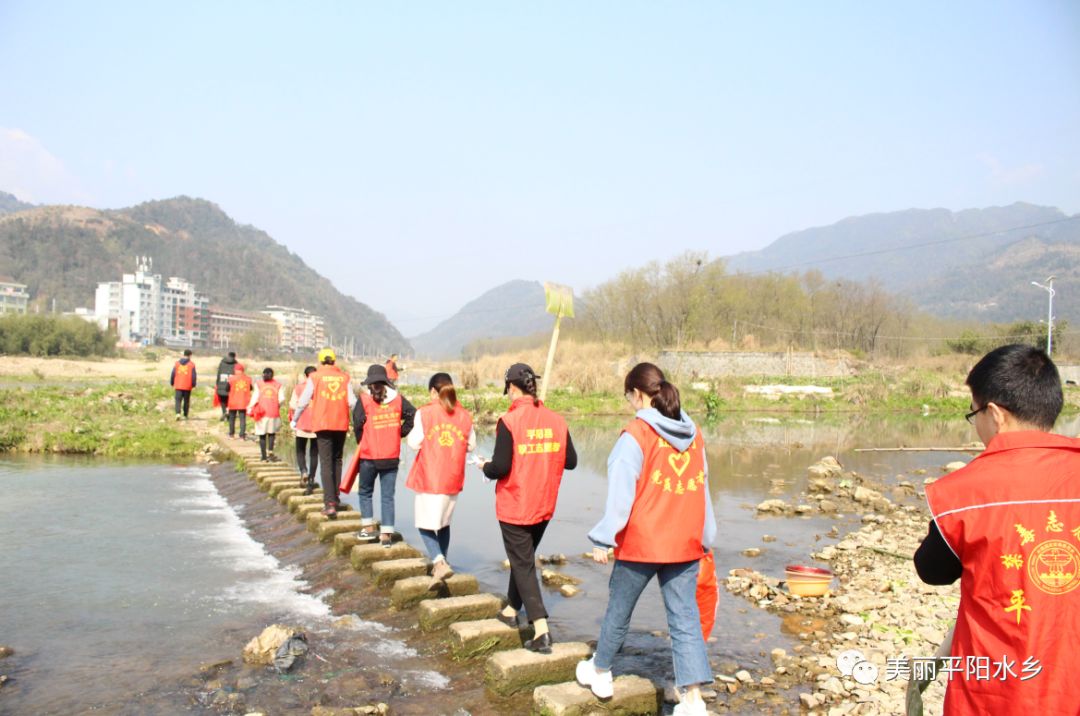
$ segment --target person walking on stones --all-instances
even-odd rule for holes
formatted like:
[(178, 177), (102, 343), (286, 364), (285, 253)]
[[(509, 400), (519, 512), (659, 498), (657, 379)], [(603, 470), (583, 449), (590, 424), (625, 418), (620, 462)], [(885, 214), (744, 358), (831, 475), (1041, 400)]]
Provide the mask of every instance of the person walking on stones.
[(384, 365), (390, 386), (395, 386), (400, 376), (399, 367), (396, 361), (398, 357), (397, 354), (392, 354)]
[(550, 654), (552, 641), (535, 564), (536, 550), (553, 515), (564, 470), (573, 470), (577, 464), (577, 456), (564, 419), (543, 405), (537, 396), (537, 376), (528, 364), (516, 363), (507, 370), (504, 377), (504, 392), (512, 400), (508, 410), (498, 421), (492, 459), (480, 463), (485, 476), (496, 481), (496, 513), (511, 571), (508, 589), (508, 605), (497, 618), (509, 625), (517, 627), (517, 615), (523, 606), (535, 636), (524, 644), (527, 649)]
[(276, 434), (281, 429), (280, 412), (285, 395), (284, 387), (274, 379), (274, 370), (268, 367), (263, 370), (262, 380), (256, 383), (247, 411), (255, 418), (255, 432), (259, 439), (261, 458), (263, 462), (278, 461), (274, 453)]
[[(296, 461), (305, 495), (313, 494), (315, 487), (315, 477), (318, 466), (318, 452), (316, 436), (311, 428), (312, 418), (312, 411), (307, 411), (298, 422), (297, 420), (294, 428)], [(292, 392), (289, 405), (289, 423), (293, 423), (300, 398), (310, 379), (310, 375), (316, 371), (315, 366), (308, 366), (304, 369), (303, 378), (298, 380)]]
[(174, 397), (176, 420), (188, 420), (191, 393), (197, 384), (196, 366), (191, 358), (192, 352), (189, 348), (183, 352), (183, 356), (175, 363), (170, 378), (170, 384), (174, 390)]
[(235, 436), (235, 424), (238, 416), (240, 421), (239, 439), (246, 440), (247, 410), (250, 403), (253, 388), (252, 379), (246, 374), (244, 365), (240, 363), (235, 363), (235, 372), (228, 377), (229, 390), (226, 400), (228, 412), (228, 434), (230, 438)]
[(624, 378), (625, 395), (636, 415), (623, 431), (608, 458), (608, 492), (604, 515), (588, 536), (594, 547), (592, 557), (597, 563), (608, 564), (608, 548), (614, 548), (615, 561), (609, 581), (609, 600), (593, 658), (578, 664), (576, 675), (578, 682), (589, 687), (598, 698), (607, 699), (613, 695), (611, 663), (624, 642), (635, 605), (647, 584), (656, 576), (663, 598), (672, 646), (675, 680), (681, 698), (673, 713), (679, 716), (706, 714), (699, 685), (713, 682), (700, 621), (696, 595), (699, 562), (715, 538), (716, 524), (709, 495), (707, 462), (703, 440), (694, 422), (682, 411), (678, 389), (666, 380), (662, 370), (650, 363), (639, 363)]
[(348, 432), (350, 409), (358, 402), (349, 375), (336, 365), (336, 355), (332, 348), (325, 348), (318, 353), (319, 367), (311, 374), (298, 403), (291, 427), (296, 430), (306, 411), (311, 410), (310, 426), (316, 437), (324, 505), (322, 513), (331, 519), (336, 519), (337, 509), (340, 504), (339, 490), (341, 481), (344, 446)]
[[(378, 540), (385, 548), (391, 545), (395, 531), (395, 491), (402, 439), (412, 430), (416, 410), (409, 401), (403, 398), (391, 385), (384, 366), (372, 364), (363, 383), (368, 389), (368, 393), (362, 393), (353, 410), (353, 427), (360, 455), (358, 482), (359, 505), (361, 514), (361, 528), (357, 536), (363, 542)], [(376, 480), (380, 483), (380, 522), (377, 532), (373, 515), (373, 493)]]
[(451, 375), (441, 372), (433, 375), (429, 381), (430, 402), (417, 410), (412, 430), (408, 433), (406, 443), (417, 453), (405, 485), (415, 492), (414, 521), (433, 564), (431, 588), (436, 588), (454, 573), (448, 562), (451, 521), (458, 495), (463, 490), (467, 452), (475, 450), (476, 438), (472, 416), (458, 401)]
[(990, 351), (975, 364), (965, 380), (971, 395), (971, 410), (966, 416), (986, 448), (966, 466), (925, 486), (926, 498), (932, 517), (927, 534), (913, 557), (917, 573), (929, 585), (949, 585), (960, 579), (960, 598), (949, 656), (959, 664), (993, 664), (993, 678), (969, 667), (953, 673), (946, 687), (943, 715), (976, 714), (1013, 715), (1078, 713), (1076, 630), (1080, 622), (1080, 468), (1080, 440), (1051, 433), (1065, 402), (1059, 371), (1044, 350), (1028, 345), (1012, 344)]
[(221, 409), (221, 421), (225, 421), (228, 414), (229, 379), (234, 374), (237, 363), (236, 353), (231, 351), (219, 362), (215, 384), (215, 392), (217, 397), (217, 401)]

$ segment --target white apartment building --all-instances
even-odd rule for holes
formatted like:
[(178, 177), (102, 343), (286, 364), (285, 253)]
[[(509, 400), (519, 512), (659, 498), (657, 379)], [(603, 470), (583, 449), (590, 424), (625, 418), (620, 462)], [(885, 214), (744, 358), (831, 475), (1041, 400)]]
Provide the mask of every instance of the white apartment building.
[(279, 349), (293, 351), (311, 351), (316, 350), (325, 344), (324, 318), (303, 309), (272, 305), (261, 311), (274, 320), (278, 327)]
[(163, 282), (161, 274), (152, 274), (152, 258), (138, 256), (135, 273), (123, 274), (121, 282), (99, 282), (95, 295), (95, 316), (97, 322), (104, 330), (114, 326), (120, 342), (151, 344), (160, 340), (168, 345), (190, 347), (207, 345), (209, 337), (209, 299), (196, 291), (194, 285), (180, 277), (172, 277)]

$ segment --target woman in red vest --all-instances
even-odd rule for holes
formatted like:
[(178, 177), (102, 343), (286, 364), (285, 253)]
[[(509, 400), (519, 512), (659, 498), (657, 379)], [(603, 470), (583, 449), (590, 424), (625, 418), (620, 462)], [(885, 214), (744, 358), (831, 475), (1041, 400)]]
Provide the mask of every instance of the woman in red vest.
[(471, 414), (459, 404), (451, 377), (446, 373), (436, 373), (429, 381), (430, 402), (417, 411), (412, 429), (407, 436), (407, 443), (417, 454), (406, 483), (407, 487), (415, 492), (414, 521), (433, 563), (432, 588), (454, 574), (447, 561), (450, 536), (450, 523), (457, 499), (464, 485), (466, 453), (475, 450), (476, 438)]
[(339, 490), (341, 481), (344, 446), (348, 434), (350, 410), (357, 402), (349, 374), (336, 366), (336, 354), (332, 348), (323, 348), (318, 355), (319, 367), (310, 377), (298, 402), (291, 426), (295, 430), (298, 424), (303, 423), (305, 415), (310, 412), (310, 427), (316, 436), (324, 503), (323, 514), (330, 519), (336, 519), (339, 502)]
[[(297, 468), (300, 473), (305, 495), (313, 494), (315, 487), (315, 475), (318, 468), (318, 453), (316, 435), (312, 429), (312, 411), (307, 411), (295, 425), (295, 448)], [(299, 379), (294, 387), (289, 405), (289, 419), (292, 424), (300, 398), (308, 384), (310, 375), (316, 371), (315, 366), (308, 366), (304, 369), (303, 378)]]
[(246, 437), (247, 408), (250, 402), (252, 390), (252, 379), (246, 375), (243, 364), (236, 363), (233, 375), (228, 376), (229, 393), (227, 399), (229, 438), (235, 437), (235, 423), (238, 415), (240, 421), (239, 438), (244, 441)]
[[(359, 539), (364, 542), (378, 540), (385, 547), (390, 547), (395, 531), (395, 511), (394, 498), (402, 438), (412, 430), (416, 409), (391, 386), (384, 366), (370, 365), (363, 385), (368, 386), (368, 393), (361, 395), (353, 410), (353, 425), (360, 455), (358, 489), (361, 524)], [(376, 531), (373, 515), (373, 493), (376, 480), (380, 482), (380, 526)]]
[(577, 680), (601, 699), (612, 697), (612, 660), (625, 640), (634, 606), (648, 582), (656, 575), (663, 595), (672, 645), (675, 679), (682, 696), (673, 713), (679, 716), (706, 714), (699, 685), (713, 681), (700, 623), (696, 592), (699, 562), (715, 537), (716, 529), (708, 486), (704, 444), (696, 425), (681, 409), (679, 392), (651, 362), (636, 365), (623, 380), (626, 397), (637, 414), (634, 420), (626, 426), (608, 459), (608, 494), (604, 516), (588, 535), (594, 545), (593, 560), (606, 565), (609, 548), (614, 548), (615, 562), (609, 582), (610, 596), (594, 657), (577, 665)]
[(523, 644), (527, 649), (550, 654), (552, 642), (535, 566), (535, 551), (553, 515), (563, 471), (576, 468), (577, 457), (564, 419), (543, 405), (537, 396), (537, 376), (529, 366), (521, 363), (510, 366), (504, 377), (504, 391), (511, 399), (510, 409), (498, 421), (492, 460), (480, 464), (485, 476), (496, 481), (496, 511), (511, 572), (508, 590), (508, 605), (498, 617), (505, 623), (516, 627), (518, 611), (524, 606), (528, 618), (534, 628), (534, 638)]
[(281, 404), (284, 400), (284, 387), (274, 379), (274, 370), (268, 367), (263, 370), (262, 380), (256, 383), (247, 412), (255, 418), (255, 432), (259, 439), (261, 458), (261, 462), (277, 461), (274, 451), (276, 435), (281, 425), (280, 416)]

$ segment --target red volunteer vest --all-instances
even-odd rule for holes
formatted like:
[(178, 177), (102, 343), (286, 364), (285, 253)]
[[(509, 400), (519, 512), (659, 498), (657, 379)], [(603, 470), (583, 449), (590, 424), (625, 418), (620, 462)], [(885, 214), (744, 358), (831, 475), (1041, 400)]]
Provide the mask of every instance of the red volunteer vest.
[(471, 414), (459, 404), (453, 414), (448, 414), (437, 399), (419, 409), (420, 424), (424, 429), (424, 439), (408, 476), (406, 487), (420, 493), (454, 495), (462, 492), (465, 476), (465, 463), (469, 437), (473, 422)]
[(322, 365), (309, 377), (313, 384), (312, 400), (303, 413), (311, 412), (310, 428), (311, 432), (326, 431), (348, 431), (350, 418), (347, 391), (349, 383), (349, 375), (335, 365)]
[(396, 395), (389, 403), (379, 405), (367, 392), (360, 395), (366, 417), (359, 447), (361, 460), (373, 460), (394, 459), (400, 456), (401, 443), (402, 399), (400, 395)]
[(510, 474), (496, 482), (496, 514), (499, 521), (520, 525), (532, 525), (551, 519), (555, 508), (566, 457), (567, 426), (564, 418), (542, 405), (534, 406), (532, 397), (526, 396), (515, 401), (501, 420), (511, 433), (513, 440), (513, 457)]
[(245, 374), (235, 374), (229, 377), (229, 392), (228, 396), (227, 409), (232, 410), (246, 410), (250, 401), (253, 383), (251, 378)]
[[(313, 412), (310, 407), (302, 413), (296, 425), (296, 430), (310, 433), (313, 432), (312, 426)], [(306, 388), (308, 381), (305, 377), (304, 381), (295, 386), (293, 393), (298, 403), (300, 397)]]
[(642, 471), (637, 481), (635, 498), (627, 524), (616, 536), (615, 558), (624, 561), (658, 563), (679, 563), (699, 560), (704, 553), (701, 541), (706, 513), (705, 463), (703, 439), (699, 433), (685, 452), (679, 452), (665, 440), (644, 420), (635, 419), (624, 429), (638, 444), (644, 457)]
[(385, 365), (385, 369), (387, 373), (387, 377), (392, 381), (396, 381), (399, 377), (399, 373), (397, 370), (393, 361), (387, 361)]
[(257, 401), (264, 417), (271, 418), (280, 418), (280, 403), (279, 398), (280, 384), (275, 380), (269, 381), (260, 381)]
[(177, 360), (174, 366), (173, 388), (176, 390), (192, 390), (193, 386), (193, 378), (194, 364), (191, 360), (184, 364)]
[[(926, 487), (927, 501), (941, 534), (962, 563), (961, 596), (951, 656), (960, 658), (959, 673), (954, 674), (947, 688), (944, 715), (1077, 714), (1078, 705), (1077, 678), (1080, 656), (1074, 641), (1080, 625), (1080, 440), (1034, 431), (997, 434), (982, 454), (965, 467)], [(978, 669), (989, 661), (989, 675)]]

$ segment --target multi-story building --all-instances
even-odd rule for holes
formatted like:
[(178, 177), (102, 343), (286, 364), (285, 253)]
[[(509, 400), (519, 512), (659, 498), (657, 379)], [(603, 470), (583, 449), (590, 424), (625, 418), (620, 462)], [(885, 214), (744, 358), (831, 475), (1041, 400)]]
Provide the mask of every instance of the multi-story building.
[(277, 321), (261, 312), (254, 312), (211, 305), (209, 325), (209, 346), (213, 348), (236, 348), (245, 335), (256, 335), (262, 347), (271, 348), (278, 346), (279, 332)]
[(13, 278), (0, 276), (0, 314), (13, 313), (26, 314), (30, 295), (27, 291), (27, 285), (15, 282)]
[(139, 256), (135, 273), (123, 274), (121, 282), (99, 282), (95, 295), (95, 315), (98, 323), (104, 330), (114, 326), (120, 342), (150, 344), (160, 342), (175, 346), (200, 347), (208, 345), (210, 319), (208, 298), (196, 291), (193, 284), (179, 277), (172, 277), (163, 282), (161, 274), (152, 274), (152, 258)]
[(313, 351), (325, 345), (324, 317), (312, 313), (307, 310), (282, 306), (270, 305), (261, 312), (270, 317), (276, 322), (278, 329), (278, 347), (283, 350), (294, 351)]

